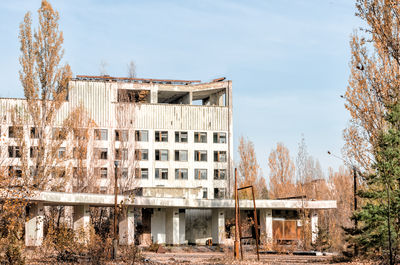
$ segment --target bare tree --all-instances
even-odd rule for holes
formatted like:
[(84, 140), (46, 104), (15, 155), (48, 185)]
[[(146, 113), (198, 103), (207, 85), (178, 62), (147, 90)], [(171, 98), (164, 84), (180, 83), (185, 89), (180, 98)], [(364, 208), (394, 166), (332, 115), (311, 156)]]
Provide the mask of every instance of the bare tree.
[(136, 65), (134, 61), (132, 60), (131, 60), (128, 65), (127, 67), (128, 69), (128, 77), (131, 78), (136, 78)]
[[(255, 193), (256, 198), (262, 199), (266, 199), (268, 196), (268, 192), (266, 184), (265, 179), (262, 175), (260, 167), (257, 161), (253, 143), (249, 140), (245, 140), (244, 137), (241, 137), (238, 149), (240, 160), (238, 168), (240, 175), (240, 186), (244, 186), (253, 185)], [(244, 196), (249, 199), (251, 198), (251, 190), (246, 190)]]
[(99, 67), (99, 71), (101, 76), (107, 75), (108, 74), (107, 70), (108, 64), (104, 59), (102, 60), (101, 61)]

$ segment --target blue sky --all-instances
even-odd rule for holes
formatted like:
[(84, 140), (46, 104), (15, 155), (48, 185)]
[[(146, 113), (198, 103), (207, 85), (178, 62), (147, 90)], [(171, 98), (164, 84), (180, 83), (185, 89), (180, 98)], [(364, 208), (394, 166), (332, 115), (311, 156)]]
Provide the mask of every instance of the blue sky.
[[(205, 81), (224, 76), (233, 81), (234, 127), (235, 153), (239, 137), (244, 136), (254, 142), (259, 162), (266, 176), (268, 172), (267, 156), (277, 142), (283, 142), (289, 149), (294, 160), (298, 144), (304, 133), (309, 153), (320, 161), (324, 170), (331, 166), (336, 169), (342, 162), (327, 155), (326, 151), (331, 150), (339, 156), (343, 145), (342, 132), (349, 118), (340, 96), (345, 92), (349, 75), (349, 63), (350, 55), (349, 42), (351, 33), (362, 24), (354, 15), (355, 11), (354, 2), (347, 0), (288, 0), (272, 1), (258, 0), (236, 1), (219, 0), (143, 1), (55, 0), (50, 2), (60, 14), (60, 27), (64, 34), (64, 60), (70, 64), (74, 74), (99, 74), (101, 61), (107, 62), (107, 72), (113, 76), (127, 76), (127, 63), (131, 60), (136, 61), (138, 77), (149, 78), (193, 79)], [(0, 1), (0, 78), (2, 82), (0, 97), (23, 97), (18, 77), (19, 63), (18, 27), (26, 11), (31, 11), (36, 19), (36, 12), (40, 5), (40, 0)]]

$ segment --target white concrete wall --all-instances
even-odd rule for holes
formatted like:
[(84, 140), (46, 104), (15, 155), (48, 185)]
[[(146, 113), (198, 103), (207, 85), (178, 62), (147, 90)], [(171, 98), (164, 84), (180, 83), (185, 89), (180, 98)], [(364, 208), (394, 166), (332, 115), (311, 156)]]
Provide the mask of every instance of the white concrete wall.
[(215, 244), (224, 244), (225, 236), (225, 210), (223, 209), (213, 209), (212, 212), (212, 228), (211, 226), (212, 232), (212, 243)]
[(273, 236), (272, 217), (272, 209), (260, 209), (260, 230), (261, 234), (260, 236), (262, 245), (263, 244), (271, 245), (273, 241)]
[(120, 214), (119, 231), (119, 244), (122, 245), (131, 245), (135, 243), (135, 232), (134, 211), (134, 207), (132, 206), (128, 206), (125, 213), (121, 215)]

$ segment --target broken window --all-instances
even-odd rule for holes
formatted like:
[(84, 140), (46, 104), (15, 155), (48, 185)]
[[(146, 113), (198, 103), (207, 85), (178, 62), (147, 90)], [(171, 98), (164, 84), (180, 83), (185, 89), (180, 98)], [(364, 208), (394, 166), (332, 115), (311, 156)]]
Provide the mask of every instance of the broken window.
[(194, 178), (198, 180), (206, 180), (207, 178), (207, 169), (195, 169), (195, 176)]
[(32, 158), (37, 157), (38, 153), (38, 147), (36, 146), (31, 146), (30, 149), (30, 158)]
[(128, 178), (128, 168), (122, 168), (122, 173), (121, 174), (122, 178)]
[(75, 129), (77, 128), (73, 129), (74, 139), (77, 140), (86, 140), (87, 138), (88, 130), (86, 129)]
[(158, 149), (156, 150), (155, 151), (155, 160), (158, 161), (166, 161), (170, 160), (168, 158), (168, 150), (164, 149)]
[(65, 140), (67, 136), (67, 134), (66, 130), (63, 130), (63, 128), (53, 128), (52, 131), (52, 139), (55, 140)]
[(213, 133), (213, 143), (226, 143), (226, 133)]
[(126, 148), (122, 149), (115, 149), (115, 159), (118, 160), (128, 160), (128, 149)]
[(148, 142), (148, 131), (146, 130), (138, 130), (136, 131), (135, 132), (135, 141), (144, 142)]
[(39, 129), (35, 127), (31, 127), (30, 132), (30, 138), (33, 139), (37, 139), (41, 137), (41, 133)]
[(60, 147), (57, 152), (58, 158), (64, 158), (65, 156), (66, 148), (64, 147)]
[(187, 162), (188, 160), (188, 151), (186, 150), (175, 150), (175, 161), (180, 161)]
[(195, 161), (207, 161), (207, 151), (205, 150), (196, 150), (194, 151)]
[(180, 143), (187, 143), (188, 141), (188, 132), (175, 132), (175, 142)]
[(65, 170), (65, 168), (59, 167), (53, 167), (51, 171), (51, 174), (53, 178), (64, 178), (66, 173)]
[(118, 102), (133, 103), (149, 103), (149, 99), (150, 91), (148, 90), (140, 90), (122, 89), (118, 89)]
[(226, 162), (227, 160), (226, 151), (214, 151), (214, 162)]
[(108, 168), (106, 167), (102, 167), (100, 168), (95, 168), (96, 175), (101, 178), (106, 179), (107, 179), (108, 175)]
[(86, 159), (87, 155), (87, 147), (82, 145), (83, 146), (74, 147), (73, 150), (73, 157), (76, 159)]
[(18, 178), (22, 177), (22, 170), (20, 166), (9, 166), (8, 169), (9, 177), (18, 177)]
[(19, 146), (8, 146), (8, 154), (10, 158), (19, 158), (21, 157), (21, 153), (20, 148)]
[(22, 126), (9, 126), (9, 138), (15, 138), (22, 137), (23, 130)]
[(207, 132), (195, 132), (194, 135), (194, 142), (197, 143), (207, 143)]
[(115, 141), (127, 142), (129, 138), (129, 131), (127, 130), (115, 130)]
[(148, 159), (148, 149), (139, 149), (135, 150), (135, 160), (147, 161)]
[(108, 130), (106, 129), (96, 129), (95, 128), (94, 133), (95, 140), (108, 140)]
[(166, 168), (156, 168), (155, 171), (155, 179), (168, 179), (168, 169)]
[(175, 169), (175, 179), (180, 180), (187, 180), (188, 178), (188, 169)]
[(148, 179), (148, 168), (136, 168), (135, 171), (135, 178), (142, 179)]
[(73, 170), (73, 177), (76, 178), (85, 178), (87, 174), (87, 170), (86, 167), (74, 167)]
[(214, 180), (224, 180), (226, 176), (226, 169), (215, 169), (214, 172)]
[(225, 188), (214, 188), (214, 198), (217, 199), (221, 199), (225, 198)]
[(108, 158), (108, 153), (107, 148), (96, 148), (94, 149), (95, 157), (98, 159), (107, 160)]
[(155, 131), (155, 141), (158, 142), (168, 142), (168, 131)]
[(208, 197), (208, 189), (206, 188), (204, 188), (202, 189), (203, 193), (202, 199), (203, 197), (203, 199), (207, 199)]

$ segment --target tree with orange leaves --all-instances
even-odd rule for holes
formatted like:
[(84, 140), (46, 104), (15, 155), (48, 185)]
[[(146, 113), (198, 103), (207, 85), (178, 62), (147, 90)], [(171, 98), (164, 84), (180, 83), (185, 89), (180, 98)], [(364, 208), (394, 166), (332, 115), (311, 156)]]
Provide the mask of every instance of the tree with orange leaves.
[[(255, 197), (258, 199), (268, 199), (268, 192), (266, 184), (265, 179), (262, 175), (260, 167), (257, 161), (253, 143), (249, 140), (245, 140), (242, 136), (238, 147), (238, 151), (240, 156), (240, 160), (238, 168), (240, 176), (239, 182), (239, 186), (246, 186), (253, 185), (254, 189)], [(240, 195), (248, 199), (252, 198), (251, 196), (251, 192), (248, 188), (247, 190), (243, 191)]]
[(350, 64), (351, 68), (351, 73), (347, 90), (344, 96), (346, 108), (351, 116), (349, 125), (344, 132), (344, 137), (346, 144), (344, 150), (347, 157), (364, 169), (369, 170), (374, 160), (372, 152), (376, 144), (380, 132), (388, 126), (383, 116), (387, 111), (386, 106), (395, 104), (398, 100), (400, 95), (400, 80), (399, 76), (400, 68), (400, 1), (372, 0), (358, 0), (356, 4), (357, 11), (356, 15), (366, 22), (367, 26), (360, 31), (354, 33), (350, 42), (352, 56)]
[(296, 192), (296, 188), (294, 183), (295, 171), (295, 167), (293, 162), (290, 156), (289, 149), (282, 143), (278, 143), (275, 150), (274, 148), (270, 154), (268, 159), (268, 163), (270, 170), (270, 192), (271, 198), (278, 198), (294, 196)]

